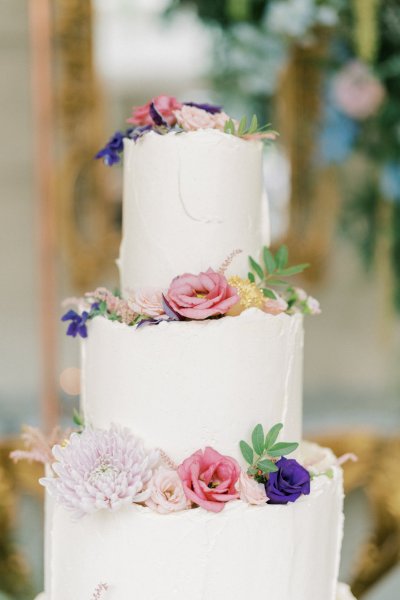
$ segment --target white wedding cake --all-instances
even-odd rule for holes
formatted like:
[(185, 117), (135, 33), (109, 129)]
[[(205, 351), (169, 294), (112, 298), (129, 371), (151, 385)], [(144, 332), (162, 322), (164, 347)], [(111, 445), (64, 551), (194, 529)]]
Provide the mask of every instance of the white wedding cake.
[(318, 313), (318, 303), (286, 280), (306, 266), (288, 267), (285, 246), (275, 254), (269, 251), (268, 211), (262, 183), (262, 138), (274, 138), (274, 133), (260, 129), (254, 118), (250, 124), (232, 120), (217, 106), (189, 103), (162, 96), (133, 112), (133, 127), (115, 135), (99, 154), (110, 165), (124, 155), (123, 237), (119, 261), (122, 294), (115, 295), (101, 288), (87, 294), (82, 304), (64, 316), (70, 336), (82, 336), (82, 411), (84, 426), (56, 446), (43, 484), (47, 487), (45, 600), (204, 600), (256, 598), (263, 595), (275, 600), (347, 600), (353, 597), (348, 588), (337, 583), (343, 526), (343, 488), (340, 464), (330, 451), (302, 441), (302, 412), (303, 313)]

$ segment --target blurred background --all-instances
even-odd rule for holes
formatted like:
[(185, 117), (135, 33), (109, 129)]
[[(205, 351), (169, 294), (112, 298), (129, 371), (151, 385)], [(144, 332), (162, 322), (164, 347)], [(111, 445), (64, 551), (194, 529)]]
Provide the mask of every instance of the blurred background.
[(364, 600), (393, 600), (400, 595), (400, 352), (400, 2), (396, 0), (91, 0), (0, 0), (0, 127), (4, 141), (0, 149), (0, 179), (3, 203), (0, 224), (1, 305), (0, 424), (0, 599), (30, 600), (42, 587), (42, 559), (43, 527), (42, 494), (36, 482), (41, 469), (28, 463), (11, 464), (7, 457), (24, 422), (50, 430), (59, 418), (69, 425), (73, 409), (79, 404), (79, 345), (67, 338), (59, 321), (62, 300), (101, 285), (113, 287), (119, 283), (114, 260), (118, 254), (121, 220), (121, 169), (109, 169), (91, 159), (114, 130), (123, 128), (133, 106), (161, 93), (194, 100), (221, 103), (235, 118), (254, 113), (280, 132), (279, 142), (265, 150), (264, 171), (271, 212), (274, 246), (286, 241), (293, 261), (313, 264), (302, 284), (322, 302), (322, 316), (307, 319), (304, 385), (305, 434), (309, 437), (332, 446), (337, 453), (356, 451), (360, 462), (345, 467), (347, 494), (345, 536), (341, 575)]

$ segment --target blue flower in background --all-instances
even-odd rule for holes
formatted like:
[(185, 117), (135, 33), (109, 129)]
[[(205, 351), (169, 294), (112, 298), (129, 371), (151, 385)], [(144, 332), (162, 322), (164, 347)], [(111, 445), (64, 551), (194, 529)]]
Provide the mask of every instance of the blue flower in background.
[(400, 163), (390, 162), (383, 166), (380, 179), (380, 186), (382, 193), (386, 199), (392, 201), (396, 203), (400, 203)]
[(322, 126), (319, 143), (319, 156), (323, 164), (338, 163), (345, 161), (352, 152), (354, 144), (359, 128), (358, 123), (352, 119), (348, 117), (332, 106), (328, 105), (325, 109), (325, 121)]
[(67, 321), (71, 321), (68, 327), (66, 334), (70, 336), (75, 337), (78, 335), (83, 338), (87, 338), (87, 329), (86, 322), (89, 317), (89, 313), (85, 310), (80, 316), (75, 310), (70, 310), (62, 316), (61, 320), (65, 322)]

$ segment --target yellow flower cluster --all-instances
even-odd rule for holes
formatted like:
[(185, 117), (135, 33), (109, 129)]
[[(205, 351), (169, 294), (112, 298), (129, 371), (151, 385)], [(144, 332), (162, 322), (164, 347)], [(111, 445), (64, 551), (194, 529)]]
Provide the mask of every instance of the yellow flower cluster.
[(235, 276), (231, 276), (228, 281), (229, 285), (235, 288), (241, 301), (235, 306), (234, 306), (228, 314), (239, 314), (245, 309), (253, 307), (262, 309), (265, 299), (262, 292), (255, 283), (250, 282), (250, 280)]

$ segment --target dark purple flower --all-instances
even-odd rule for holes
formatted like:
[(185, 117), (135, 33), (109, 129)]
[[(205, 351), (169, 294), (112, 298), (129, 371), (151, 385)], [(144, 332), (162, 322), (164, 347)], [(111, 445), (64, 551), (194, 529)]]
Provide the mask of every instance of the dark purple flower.
[(168, 123), (166, 122), (161, 114), (157, 109), (154, 102), (150, 102), (149, 114), (155, 125), (159, 127), (168, 127)]
[(195, 107), (203, 110), (212, 114), (216, 114), (222, 112), (222, 106), (207, 104), (209, 103), (207, 103), (206, 103), (184, 102), (185, 105)]
[(107, 166), (111, 166), (116, 163), (120, 162), (120, 155), (123, 150), (123, 140), (126, 135), (127, 134), (117, 130), (114, 134), (103, 148), (96, 154), (95, 158), (98, 159), (103, 158), (104, 162)]
[(286, 504), (289, 502), (294, 502), (302, 495), (308, 495), (310, 492), (310, 473), (294, 459), (287, 459), (283, 457), (276, 463), (278, 471), (269, 474), (269, 478), (265, 485), (266, 493), (269, 499), (268, 504)]
[(89, 313), (84, 310), (80, 316), (75, 310), (70, 310), (62, 316), (61, 320), (65, 322), (66, 321), (71, 321), (68, 327), (66, 334), (70, 336), (75, 337), (78, 335), (83, 338), (87, 338), (87, 329), (86, 322), (89, 317)]
[(169, 316), (169, 320), (175, 321), (184, 320), (184, 319), (185, 318), (180, 315), (172, 308), (170, 304), (166, 298), (163, 293), (162, 298), (162, 302), (165, 313)]

